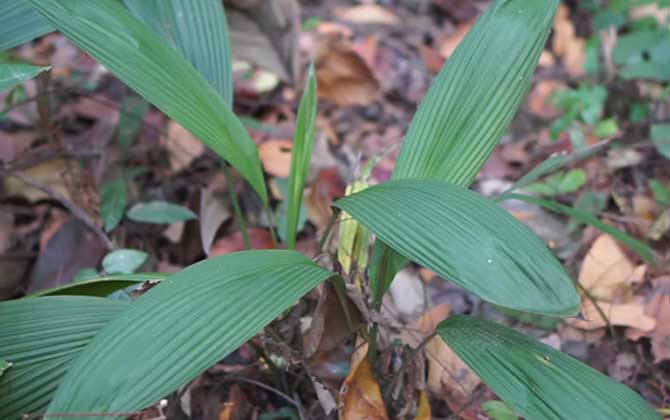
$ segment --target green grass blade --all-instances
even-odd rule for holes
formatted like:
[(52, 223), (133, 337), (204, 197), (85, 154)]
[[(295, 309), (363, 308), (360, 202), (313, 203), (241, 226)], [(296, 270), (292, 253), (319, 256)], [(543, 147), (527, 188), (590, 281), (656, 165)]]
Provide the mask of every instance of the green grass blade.
[(24, 64), (0, 64), (0, 92), (7, 90), (25, 81), (35, 77), (44, 71), (49, 70), (51, 67), (43, 67)]
[(506, 130), (529, 88), (533, 74), (551, 28), (558, 0), (496, 0), (480, 18), (447, 62), (420, 105), (407, 134), (393, 175), (394, 179), (423, 178), (447, 181), (460, 186), (469, 186)]
[(170, 45), (177, 49), (210, 84), (231, 107), (233, 99), (233, 86), (232, 69), (230, 48), (226, 18), (222, 2), (218, 0), (124, 0), (126, 7), (139, 19), (160, 35)]
[(14, 364), (0, 378), (0, 418), (7, 420), (19, 420), (24, 413), (40, 413), (45, 410), (51, 398), (73, 360), (83, 349), (97, 332), (128, 306), (128, 302), (88, 297), (57, 296), (59, 297), (29, 298), (10, 301), (0, 303), (0, 359)]
[(634, 238), (613, 226), (607, 224), (590, 214), (559, 203), (554, 201), (521, 194), (509, 194), (506, 199), (518, 200), (543, 207), (550, 211), (568, 216), (596, 228), (601, 231), (610, 235), (615, 239), (625, 245), (651, 265), (655, 265), (655, 259), (652, 249), (645, 243)]
[(301, 99), (297, 115), (295, 136), (292, 151), (289, 181), (289, 191), (287, 215), (287, 245), (288, 249), (294, 249), (297, 237), (297, 230), (302, 202), (305, 182), (308, 174), (315, 134), (315, 126), (318, 102), (317, 93), (317, 84), (313, 64), (309, 68), (305, 90)]
[(579, 419), (602, 420), (659, 420), (660, 418), (644, 399), (630, 389), (575, 359), (520, 333), (492, 322), (465, 316), (452, 316), (438, 326), (438, 334), (482, 379), (494, 392), (524, 418), (547, 420), (572, 420)]
[(247, 180), (260, 196), (263, 202), (267, 203), (267, 194), (257, 149), (241, 122), (232, 112), (225, 101), (193, 67), (174, 49), (165, 44), (158, 35), (134, 18), (120, 2), (103, 0), (80, 1), (76, 0), (26, 0), (69, 39), (109, 69), (126, 84), (190, 131), (236, 168)]
[(380, 184), (339, 200), (333, 205), (350, 214), (392, 248), (411, 260), (432, 270), (485, 300), (498, 305), (522, 311), (557, 316), (577, 315), (580, 304), (574, 284), (562, 266), (543, 242), (518, 220), (486, 198), (468, 189), (444, 182), (421, 180), (401, 180)]
[[(127, 412), (141, 409), (172, 392), (236, 349), (318, 284), (330, 277), (331, 273), (317, 266), (306, 257), (293, 251), (281, 250), (241, 252), (205, 260), (176, 273), (153, 288), (130, 306), (100, 332), (75, 361), (61, 384), (49, 407), (49, 413), (96, 412)], [(110, 416), (104, 418), (113, 419), (121, 417)]]
[(28, 4), (21, 0), (0, 0), (0, 52), (17, 46), (55, 30), (52, 25), (38, 13), (33, 10)]

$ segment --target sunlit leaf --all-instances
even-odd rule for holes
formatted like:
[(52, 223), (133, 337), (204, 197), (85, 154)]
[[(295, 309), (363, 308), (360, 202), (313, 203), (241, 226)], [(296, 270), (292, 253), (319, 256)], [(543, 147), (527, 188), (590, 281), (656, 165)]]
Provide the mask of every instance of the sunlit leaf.
[(519, 221), (489, 200), (470, 190), (444, 182), (417, 180), (403, 180), (383, 183), (338, 200), (334, 205), (350, 214), (392, 248), (411, 260), (430, 269), (486, 300), (495, 304), (523, 311), (553, 315), (575, 315), (579, 308), (579, 300), (573, 282), (545, 244)]
[(247, 180), (260, 196), (263, 202), (267, 203), (267, 195), (257, 149), (243, 125), (216, 91), (182, 56), (178, 51), (164, 43), (158, 35), (139, 21), (118, 1), (94, 0), (84, 2), (77, 0), (26, 0), (68, 38), (110, 70), (122, 81), (204, 142), (239, 171)]
[[(293, 251), (272, 250), (242, 252), (208, 259), (184, 269), (158, 284), (131, 305), (101, 331), (73, 363), (49, 407), (49, 413), (132, 411), (143, 408), (168, 394), (192, 379), (241, 345), (310, 290), (331, 275), (304, 256)], [(109, 416), (110, 420), (123, 416)]]
[(146, 260), (149, 256), (146, 252), (130, 249), (118, 249), (107, 254), (102, 261), (102, 266), (106, 273), (111, 274), (120, 274), (124, 275), (131, 274), (137, 270)]
[(630, 389), (575, 359), (520, 333), (492, 322), (465, 316), (452, 316), (438, 326), (438, 333), (444, 340), (482, 379), (494, 392), (524, 418), (548, 420), (599, 419), (606, 420), (660, 420), (659, 416), (641, 397)]
[(27, 298), (0, 303), (0, 359), (13, 363), (13, 366), (0, 376), (0, 419), (19, 420), (24, 413), (40, 413), (44, 411), (57, 387), (72, 361), (102, 327), (128, 306), (127, 302), (88, 297), (58, 296), (59, 297)]

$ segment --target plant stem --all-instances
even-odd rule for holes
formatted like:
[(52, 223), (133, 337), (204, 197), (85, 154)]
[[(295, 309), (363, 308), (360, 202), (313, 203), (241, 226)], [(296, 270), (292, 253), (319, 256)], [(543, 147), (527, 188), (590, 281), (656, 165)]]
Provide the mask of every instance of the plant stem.
[(264, 206), (268, 219), (270, 226), (271, 239), (275, 248), (278, 246), (278, 242), (275, 231), (276, 230), (276, 226), (271, 208), (267, 205), (268, 206)]
[(330, 233), (337, 221), (337, 219), (340, 213), (340, 209), (334, 208), (333, 213), (324, 232), (323, 233), (319, 242), (319, 246), (317, 254), (322, 254), (323, 250), (328, 237), (329, 237)]
[(240, 207), (237, 193), (231, 174), (228, 167), (230, 165), (224, 160), (222, 164), (223, 173), (226, 180), (228, 192), (234, 209), (235, 218), (237, 219), (246, 249), (248, 250), (252, 249), (251, 243), (248, 235), (247, 226)]

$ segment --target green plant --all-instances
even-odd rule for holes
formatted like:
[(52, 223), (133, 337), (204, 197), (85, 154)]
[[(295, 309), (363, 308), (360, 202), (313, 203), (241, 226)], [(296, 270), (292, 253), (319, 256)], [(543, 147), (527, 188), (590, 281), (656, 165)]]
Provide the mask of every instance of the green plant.
[[(485, 12), (441, 72), (421, 106), (406, 137), (392, 181), (364, 189), (334, 203), (377, 237), (369, 270), (373, 301), (378, 305), (395, 272), (410, 259), (429, 268), (488, 301), (507, 308), (554, 316), (573, 316), (579, 312), (579, 298), (569, 276), (545, 245), (517, 220), (483, 196), (466, 189), (501, 138), (523, 98), (548, 35), (558, 0), (498, 0)], [(27, 412), (47, 411), (50, 419), (67, 418), (69, 413), (104, 413), (94, 418), (123, 418), (121, 413), (140, 409), (169, 394), (248, 340), (313, 288), (327, 279), (341, 285), (342, 278), (293, 250), (249, 251), (204, 260), (166, 278), (159, 274), (126, 275), (86, 281), (18, 300), (0, 303), (0, 360), (13, 364), (0, 377), (0, 418), (14, 419)], [(0, 26), (1, 46), (8, 47), (55, 27), (149, 101), (200, 138), (247, 179), (266, 206), (268, 201), (257, 152), (240, 120), (231, 112), (231, 82), (223, 11), (219, 0), (200, 0), (194, 8), (188, 0), (130, 1), (28, 0), (1, 4), (16, 16), (27, 16), (23, 34)], [(503, 326), (463, 315), (443, 321), (436, 332), (472, 367), (513, 410), (528, 419), (657, 419), (657, 414), (638, 394), (578, 361)], [(317, 84), (311, 71), (300, 107), (289, 183), (286, 243), (290, 249), (295, 243), (304, 181), (314, 135)], [(134, 302), (119, 302), (96, 297), (147, 279), (162, 281)], [(562, 155), (523, 179), (527, 184), (570, 161)], [(186, 21), (211, 23), (184, 28), (173, 21), (186, 15)], [(628, 243), (644, 255), (644, 245), (631, 239)], [(165, 26), (177, 29), (169, 34), (161, 31)], [(227, 74), (222, 83), (213, 77)], [(519, 197), (508, 191), (503, 198)], [(113, 227), (117, 214), (108, 221)]]

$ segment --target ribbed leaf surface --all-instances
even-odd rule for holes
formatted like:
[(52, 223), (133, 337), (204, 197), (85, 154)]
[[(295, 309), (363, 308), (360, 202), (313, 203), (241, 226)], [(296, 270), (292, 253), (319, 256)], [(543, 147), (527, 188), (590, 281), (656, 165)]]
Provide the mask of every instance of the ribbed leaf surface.
[(51, 24), (22, 0), (0, 0), (0, 51), (7, 50), (50, 32), (54, 30)]
[(124, 288), (148, 281), (161, 281), (169, 276), (165, 273), (135, 273), (137, 274), (119, 275), (113, 275), (87, 280), (70, 283), (52, 288), (41, 290), (32, 294), (31, 297), (65, 295), (78, 295), (104, 297)]
[(317, 93), (317, 84), (313, 65), (310, 65), (306, 87), (300, 102), (296, 123), (296, 131), (292, 151), (289, 181), (289, 191), (287, 217), (287, 247), (293, 249), (295, 245), (297, 234), (297, 229), (304, 190), (305, 181), (308, 174), (313, 146), (318, 102)]
[(427, 180), (402, 180), (384, 183), (338, 200), (334, 205), (350, 214), (379, 237), (385, 243), (411, 260), (432, 270), (491, 303), (523, 311), (553, 315), (575, 315), (579, 308), (579, 299), (573, 284), (562, 266), (539, 238), (507, 212), (473, 191), (447, 183)]
[(227, 105), (225, 101), (193, 67), (182, 57), (180, 53), (163, 42), (160, 36), (134, 18), (120, 2), (103, 0), (26, 0), (68, 38), (108, 68), (121, 80), (173, 119), (177, 121), (205, 143), (237, 169), (249, 182), (258, 193), (263, 201), (267, 203), (267, 195), (257, 149), (243, 125)]
[(127, 302), (88, 297), (60, 297), (28, 298), (0, 303), (0, 359), (14, 364), (0, 378), (0, 419), (17, 420), (22, 414), (43, 412), (72, 361), (98, 331), (122, 310), (128, 306)]
[(491, 388), (494, 392), (517, 412), (528, 420), (574, 420), (578, 419), (601, 420), (657, 420), (661, 417), (635, 392), (575, 359), (520, 333), (492, 322), (465, 316), (452, 316), (438, 326), (438, 333), (443, 339)]
[(0, 92), (13, 87), (24, 81), (35, 77), (40, 73), (49, 69), (49, 67), (42, 67), (23, 64), (0, 64)]
[(159, 34), (167, 42), (179, 51), (225, 100), (228, 105), (232, 105), (233, 93), (232, 70), (226, 18), (221, 0), (123, 0), (127, 7), (135, 16)]
[(461, 186), (468, 186), (499, 141), (517, 110), (531, 83), (531, 79), (551, 28), (558, 0), (497, 0), (480, 18), (447, 62), (420, 105), (407, 134), (393, 175), (393, 179), (412, 178), (424, 178), (448, 181)]
[[(149, 405), (190, 380), (244, 343), (306, 293), (331, 275), (304, 256), (293, 251), (272, 250), (268, 251), (247, 251), (205, 260), (175, 274), (150, 290), (101, 331), (77, 359), (68, 372), (49, 407), (49, 413), (134, 411)], [(105, 419), (119, 418), (111, 415)]]

